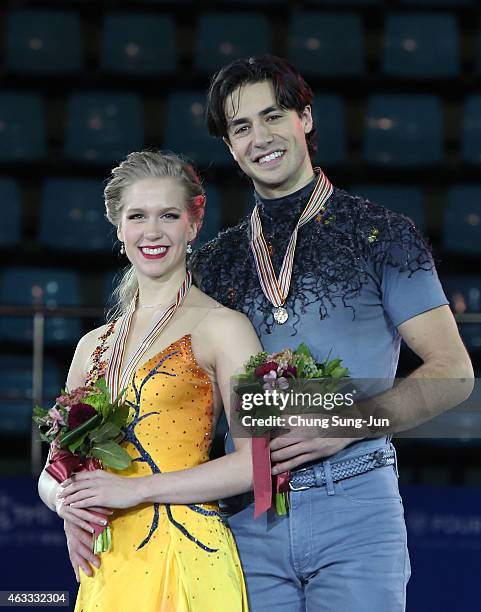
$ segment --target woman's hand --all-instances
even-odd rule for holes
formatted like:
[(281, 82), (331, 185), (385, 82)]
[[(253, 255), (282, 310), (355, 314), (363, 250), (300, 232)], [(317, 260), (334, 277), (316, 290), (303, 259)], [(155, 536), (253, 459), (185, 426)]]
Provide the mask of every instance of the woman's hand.
[[(63, 491), (60, 487), (56, 495), (55, 508), (58, 515), (63, 519), (92, 534), (95, 533), (90, 523), (95, 523), (101, 525), (106, 525), (108, 522), (107, 517), (112, 514), (112, 511), (107, 508), (85, 506), (89, 509), (81, 509), (67, 505), (63, 496), (62, 495)], [(104, 517), (100, 517), (92, 512), (96, 512), (105, 515)]]
[(91, 565), (93, 565), (98, 569), (100, 566), (100, 560), (98, 556), (94, 555), (92, 548), (92, 535), (69, 521), (64, 520), (64, 530), (66, 535), (68, 550), (70, 561), (74, 570), (77, 582), (80, 582), (80, 576), (79, 571), (81, 567), (86, 576), (92, 576), (92, 570)]
[(141, 478), (129, 478), (115, 475), (103, 470), (79, 472), (63, 482), (59, 497), (74, 510), (96, 507), (121, 508), (129, 508), (142, 502), (140, 487)]

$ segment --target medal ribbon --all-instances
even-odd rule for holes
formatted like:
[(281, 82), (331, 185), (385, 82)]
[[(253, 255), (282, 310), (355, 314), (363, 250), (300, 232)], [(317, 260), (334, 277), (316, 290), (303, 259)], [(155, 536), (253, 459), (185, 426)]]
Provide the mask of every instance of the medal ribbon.
[(297, 238), (299, 228), (307, 223), (323, 210), (328, 199), (334, 190), (332, 185), (320, 168), (313, 169), (319, 173), (319, 177), (307, 204), (298, 221), (294, 230), (291, 235), (278, 278), (276, 278), (268, 248), (262, 232), (262, 227), (258, 207), (256, 204), (251, 216), (251, 245), (262, 290), (269, 301), (276, 307), (283, 306), (289, 293)]
[(187, 270), (186, 277), (177, 293), (175, 301), (161, 314), (150, 330), (146, 335), (122, 372), (121, 371), (127, 340), (131, 325), (133, 315), (136, 308), (138, 297), (138, 291), (133, 299), (126, 314), (122, 318), (122, 320), (116, 340), (112, 349), (112, 353), (107, 367), (106, 380), (112, 396), (112, 402), (117, 397), (121, 390), (128, 386), (132, 376), (142, 357), (145, 353), (153, 344), (157, 338), (167, 325), (184, 299), (188, 292), (192, 283), (192, 274)]

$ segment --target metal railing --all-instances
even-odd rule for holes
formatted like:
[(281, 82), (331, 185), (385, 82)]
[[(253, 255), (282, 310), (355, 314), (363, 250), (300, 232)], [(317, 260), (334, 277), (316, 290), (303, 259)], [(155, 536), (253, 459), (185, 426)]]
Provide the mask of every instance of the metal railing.
[[(13, 306), (0, 305), (0, 316), (15, 317), (31, 317), (33, 330), (32, 339), (32, 406), (43, 404), (44, 357), (45, 345), (44, 339), (45, 319), (51, 317), (80, 318), (96, 318), (104, 316), (105, 310), (101, 308), (69, 307), (48, 307), (43, 305)], [(38, 435), (37, 426), (32, 422), (30, 441), (31, 461), (31, 471), (33, 475), (38, 476), (42, 469), (42, 443)]]

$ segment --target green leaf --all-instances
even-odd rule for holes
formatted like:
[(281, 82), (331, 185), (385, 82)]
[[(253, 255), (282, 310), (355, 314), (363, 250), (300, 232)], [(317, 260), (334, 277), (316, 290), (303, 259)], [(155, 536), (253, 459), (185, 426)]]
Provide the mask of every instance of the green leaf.
[(120, 434), (120, 428), (115, 423), (111, 422), (107, 422), (102, 425), (96, 430), (92, 431), (89, 435), (90, 439), (93, 443), (102, 443), (115, 438)]
[(98, 425), (101, 421), (101, 414), (96, 414), (85, 422), (80, 425), (76, 428), (72, 430), (68, 431), (61, 436), (59, 440), (59, 445), (61, 449), (71, 444), (84, 435), (84, 433), (90, 431)]
[(306, 343), (301, 343), (294, 352), (295, 354), (299, 355), (303, 355), (307, 357), (312, 357), (310, 350)]
[(43, 417), (47, 415), (48, 411), (48, 409), (44, 409), (41, 407), (37, 405), (33, 408), (33, 413), (34, 415)]
[(39, 432), (39, 436), (41, 440), (47, 443), (51, 443), (51, 440), (44, 434), (40, 431)]
[(123, 448), (113, 441), (109, 441), (101, 444), (95, 444), (91, 450), (92, 455), (100, 460), (105, 467), (109, 467), (114, 469), (121, 470), (128, 468), (131, 464), (131, 459), (127, 452)]
[(111, 423), (115, 425), (120, 429), (120, 428), (125, 426), (128, 420), (129, 414), (129, 408), (127, 404), (121, 404), (117, 406), (113, 412), (109, 417), (108, 423)]
[(85, 432), (84, 435), (77, 440), (71, 444), (69, 444), (68, 448), (70, 452), (75, 453), (82, 445), (88, 433), (89, 432)]

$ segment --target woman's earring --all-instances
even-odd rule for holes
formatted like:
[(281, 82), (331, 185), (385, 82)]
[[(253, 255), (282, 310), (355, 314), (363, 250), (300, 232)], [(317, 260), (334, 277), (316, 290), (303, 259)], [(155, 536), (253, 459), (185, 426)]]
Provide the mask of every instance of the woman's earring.
[(124, 244), (125, 243), (121, 242), (120, 253), (121, 255), (125, 255), (125, 251)]
[(186, 249), (186, 253), (189, 254), (191, 254), (193, 251), (192, 247), (190, 243), (187, 243)]

